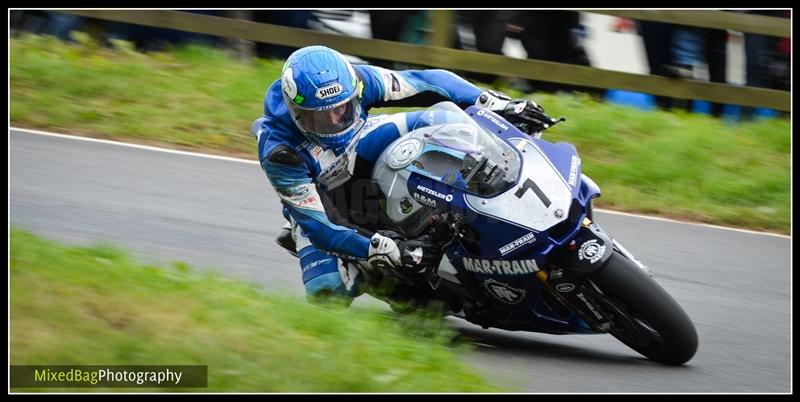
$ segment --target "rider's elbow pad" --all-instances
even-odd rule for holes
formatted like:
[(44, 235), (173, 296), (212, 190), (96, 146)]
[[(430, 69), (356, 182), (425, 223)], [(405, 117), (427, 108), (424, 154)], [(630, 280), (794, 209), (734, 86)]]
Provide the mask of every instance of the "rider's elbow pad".
[(267, 160), (272, 163), (289, 166), (299, 166), (303, 164), (303, 161), (297, 153), (291, 148), (285, 145), (281, 144), (271, 150), (267, 157)]

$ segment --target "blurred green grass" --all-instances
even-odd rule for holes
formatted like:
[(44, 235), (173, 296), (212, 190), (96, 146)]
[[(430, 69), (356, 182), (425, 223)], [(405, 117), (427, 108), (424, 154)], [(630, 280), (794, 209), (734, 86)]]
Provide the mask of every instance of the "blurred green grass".
[(195, 272), (183, 262), (164, 267), (138, 264), (114, 246), (66, 247), (12, 227), (10, 241), (10, 364), (124, 364), (128, 365), (187, 364), (208, 365), (208, 388), (13, 388), (18, 392), (188, 392), (497, 392), (501, 391), (463, 365), (458, 356), (468, 350), (465, 344), (450, 344), (453, 335), (439, 317), (405, 316), (363, 308), (345, 309), (312, 305), (301, 299), (265, 294), (254, 285), (229, 279), (211, 272)]
[[(116, 49), (104, 49), (88, 43), (68, 45), (51, 38), (31, 36), (10, 40), (11, 123), (16, 126), (29, 127), (180, 148), (194, 148), (213, 153), (256, 159), (256, 144), (248, 133), (250, 121), (261, 115), (264, 91), (279, 76), (282, 60), (259, 60), (245, 64), (223, 51), (195, 46), (180, 47), (166, 52), (139, 54), (118, 41)], [(582, 159), (584, 172), (595, 180), (604, 192), (596, 202), (596, 207), (659, 215), (723, 225), (790, 233), (790, 122), (781, 118), (734, 124), (703, 115), (682, 112), (646, 111), (595, 101), (584, 95), (523, 94), (507, 88), (499, 88), (512, 95), (536, 99), (552, 115), (569, 119), (545, 133), (545, 140), (575, 143)], [(377, 113), (388, 113), (404, 109), (373, 109)]]

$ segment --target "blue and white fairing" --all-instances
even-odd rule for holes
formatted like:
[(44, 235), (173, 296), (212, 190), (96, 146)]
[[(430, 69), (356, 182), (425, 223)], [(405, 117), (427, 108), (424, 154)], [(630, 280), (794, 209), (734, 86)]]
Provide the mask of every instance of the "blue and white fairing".
[[(400, 224), (425, 207), (458, 211), (488, 233), (498, 231), (494, 236), (481, 236), (482, 257), (510, 258), (530, 248), (511, 246), (511, 250), (502, 247), (525, 234), (533, 233), (536, 238), (535, 245), (546, 253), (549, 247), (563, 245), (578, 228), (588, 201), (599, 194), (599, 189), (590, 181), (582, 181), (581, 162), (574, 147), (566, 143), (552, 143), (531, 137), (521, 132), (497, 115), (483, 108), (471, 107), (464, 111), (449, 102), (443, 102), (430, 108), (410, 133), (393, 143), (379, 158), (374, 176), (387, 198), (387, 213), (392, 220)], [(467, 154), (484, 156), (506, 171), (502, 185), (479, 194), (466, 181), (462, 172)]]
[(575, 317), (559, 317), (540, 301), (547, 297), (535, 275), (544, 265), (549, 252), (568, 243), (579, 230), (590, 199), (600, 194), (598, 188), (590, 180), (582, 181), (581, 162), (574, 147), (566, 143), (552, 143), (528, 136), (491, 111), (477, 106), (462, 110), (452, 103), (442, 102), (428, 109), (411, 132), (397, 140), (380, 156), (373, 175), (387, 198), (386, 214), (410, 236), (416, 236), (427, 228), (429, 216), (436, 210), (458, 212), (474, 234), (473, 238), (455, 242), (445, 250), (451, 270), (472, 274), (496, 306), (508, 311), (532, 311), (538, 316), (538, 329), (547, 332), (591, 332), (582, 320)]

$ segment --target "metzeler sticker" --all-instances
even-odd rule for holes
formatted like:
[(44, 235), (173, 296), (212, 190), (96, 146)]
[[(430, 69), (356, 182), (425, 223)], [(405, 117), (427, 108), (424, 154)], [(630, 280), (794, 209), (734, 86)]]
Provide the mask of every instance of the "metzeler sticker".
[(480, 111), (477, 111), (476, 115), (485, 117), (493, 123), (503, 130), (507, 130), (510, 128), (509, 127), (493, 116), (489, 113), (487, 113), (483, 110), (478, 110)]
[(516, 288), (504, 283), (491, 279), (489, 279), (483, 282), (484, 286), (491, 295), (500, 301), (507, 304), (516, 304), (523, 300), (526, 294), (525, 290)]
[(493, 275), (522, 275), (537, 272), (539, 269), (534, 259), (522, 260), (487, 260), (475, 258), (465, 257), (462, 260), (464, 268), (468, 271), (477, 273)]
[(524, 245), (535, 242), (537, 240), (532, 232), (525, 235), (502, 247), (498, 250), (501, 255), (505, 255), (519, 248)]
[(585, 259), (590, 261), (590, 263), (595, 263), (603, 256), (605, 252), (606, 246), (598, 244), (597, 239), (592, 239), (582, 244), (578, 252), (578, 257), (580, 261)]
[(428, 188), (421, 185), (419, 185), (415, 188), (418, 190), (426, 193), (438, 198), (445, 200), (447, 202), (449, 202), (453, 200), (453, 195), (451, 194), (444, 194)]

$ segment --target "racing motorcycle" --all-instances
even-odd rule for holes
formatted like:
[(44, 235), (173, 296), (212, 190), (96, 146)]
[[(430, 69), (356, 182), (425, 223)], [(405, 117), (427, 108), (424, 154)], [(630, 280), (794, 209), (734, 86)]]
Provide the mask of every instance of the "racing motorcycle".
[(441, 253), (440, 263), (425, 268), (422, 272), (408, 274), (396, 269), (381, 269), (362, 262), (358, 267), (365, 278), (365, 292), (386, 300), (388, 293), (379, 291), (379, 285), (389, 276), (421, 306), (433, 301), (445, 304), (447, 313), (481, 326), (555, 334), (610, 334), (645, 357), (667, 365), (681, 365), (692, 358), (699, 344), (695, 328), (687, 313), (652, 277), (651, 271), (597, 224), (592, 215), (592, 199), (601, 195), (598, 185), (581, 172), (581, 161), (574, 146), (563, 142), (552, 143), (541, 139), (542, 132), (525, 133), (496, 113), (474, 105), (464, 110), (449, 102), (438, 103), (425, 111), (413, 129), (386, 148), (373, 167), (371, 181), (378, 187), (383, 226), (393, 235), (408, 239), (426, 236), (436, 242)]

